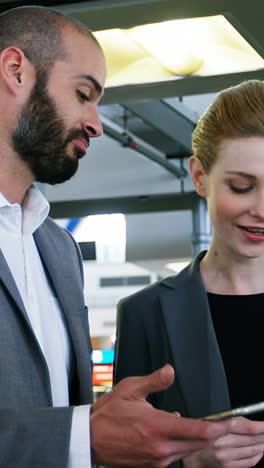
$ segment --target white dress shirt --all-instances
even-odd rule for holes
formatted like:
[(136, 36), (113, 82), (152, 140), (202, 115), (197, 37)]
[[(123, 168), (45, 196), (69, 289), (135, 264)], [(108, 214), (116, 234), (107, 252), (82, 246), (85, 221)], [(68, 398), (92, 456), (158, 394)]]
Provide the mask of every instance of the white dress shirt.
[[(43, 223), (49, 213), (49, 203), (35, 186), (31, 186), (25, 198), (22, 207), (18, 204), (10, 204), (0, 192), (0, 243), (2, 251), (21, 296), (27, 313), (40, 347), (46, 360), (50, 376), (53, 406), (69, 406), (68, 380), (71, 366), (71, 347), (63, 314), (59, 303), (50, 284), (37, 249), (33, 235), (34, 231)], [(87, 468), (91, 466), (90, 457), (89, 412), (89, 405), (74, 408), (72, 427), (68, 468)]]

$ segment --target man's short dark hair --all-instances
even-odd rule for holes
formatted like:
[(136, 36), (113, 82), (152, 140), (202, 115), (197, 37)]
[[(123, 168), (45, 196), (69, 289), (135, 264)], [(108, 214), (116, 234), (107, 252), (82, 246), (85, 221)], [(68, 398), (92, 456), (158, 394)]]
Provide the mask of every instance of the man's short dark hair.
[(87, 35), (97, 42), (91, 31), (79, 22), (56, 11), (44, 7), (32, 6), (20, 7), (11, 9), (5, 12), (0, 15), (0, 53), (6, 48), (13, 46), (20, 48), (28, 59), (35, 67), (38, 73), (42, 72), (46, 74), (53, 66), (57, 60), (64, 60), (67, 56), (63, 36), (63, 29), (66, 25), (71, 26), (82, 34)]

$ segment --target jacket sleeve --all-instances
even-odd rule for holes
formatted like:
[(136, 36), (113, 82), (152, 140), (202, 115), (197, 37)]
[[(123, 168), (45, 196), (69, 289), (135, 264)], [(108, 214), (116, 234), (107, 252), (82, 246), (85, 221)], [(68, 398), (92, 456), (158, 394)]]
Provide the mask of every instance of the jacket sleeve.
[(130, 376), (141, 376), (145, 375), (151, 371), (151, 367), (150, 358), (143, 318), (134, 307), (133, 303), (129, 299), (121, 301), (118, 305), (117, 310), (116, 337), (115, 353), (114, 374), (114, 383), (118, 382), (125, 377)]
[[(120, 301), (117, 308), (117, 331), (115, 351), (114, 376), (114, 384), (116, 384), (125, 377), (132, 376), (142, 376), (152, 372), (168, 362), (169, 362), (168, 349), (164, 335), (163, 325), (160, 316), (159, 306), (155, 293), (150, 293), (150, 297), (140, 293)], [(157, 394), (150, 394), (147, 399), (155, 408), (164, 409)], [(170, 468), (181, 468), (183, 464), (179, 461), (170, 465)]]
[(67, 465), (72, 414), (72, 408), (40, 408), (20, 410), (6, 409), (0, 409), (0, 468), (27, 468), (31, 467), (54, 468), (65, 468)]
[[(167, 347), (163, 347), (163, 326), (160, 319), (160, 312), (155, 292), (150, 291), (146, 290), (147, 294), (141, 292), (122, 300), (118, 305), (117, 312), (117, 332), (115, 350), (114, 377), (114, 385), (122, 379), (129, 376), (144, 376), (156, 370), (164, 365), (168, 362), (167, 353)], [(157, 394), (150, 394), (147, 399), (153, 406), (159, 408)]]

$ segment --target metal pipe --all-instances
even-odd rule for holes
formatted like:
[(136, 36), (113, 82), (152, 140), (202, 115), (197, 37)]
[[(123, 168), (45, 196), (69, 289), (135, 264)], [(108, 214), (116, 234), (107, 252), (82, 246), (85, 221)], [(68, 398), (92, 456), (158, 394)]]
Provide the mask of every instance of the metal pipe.
[(200, 197), (194, 200), (194, 205), (192, 211), (193, 234), (192, 238), (193, 256), (194, 256), (198, 253), (203, 250), (207, 250), (210, 244), (212, 235), (211, 224), (208, 212), (206, 200)]
[(184, 168), (178, 168), (168, 161), (158, 153), (159, 152), (138, 138), (127, 132), (124, 132), (123, 128), (122, 128), (115, 124), (110, 124), (109, 120), (103, 116), (101, 117), (104, 133), (109, 136), (118, 141), (125, 147), (135, 150), (161, 166), (178, 178), (181, 179), (186, 177), (188, 173)]

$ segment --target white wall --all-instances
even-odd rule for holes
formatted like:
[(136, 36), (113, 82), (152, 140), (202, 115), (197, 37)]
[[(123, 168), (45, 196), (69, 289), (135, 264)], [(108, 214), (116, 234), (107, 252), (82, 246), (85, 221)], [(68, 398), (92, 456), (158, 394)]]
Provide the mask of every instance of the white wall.
[(143, 288), (144, 286), (140, 286), (100, 287), (100, 278), (131, 276), (142, 276), (149, 275), (152, 282), (156, 281), (158, 275), (131, 263), (117, 263), (99, 264), (87, 261), (84, 263), (85, 285), (85, 299), (89, 309), (89, 319), (91, 336), (109, 336), (115, 334), (116, 306), (120, 299), (133, 293)]

